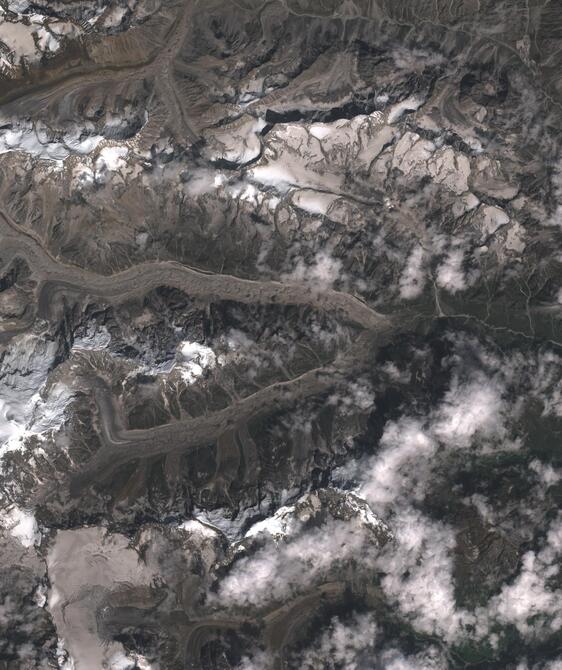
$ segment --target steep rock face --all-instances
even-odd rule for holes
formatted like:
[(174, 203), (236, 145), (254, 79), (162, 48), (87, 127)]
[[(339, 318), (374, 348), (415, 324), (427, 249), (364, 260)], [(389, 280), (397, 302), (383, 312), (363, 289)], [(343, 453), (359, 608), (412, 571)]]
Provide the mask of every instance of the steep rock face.
[(561, 558), (562, 304), (561, 51), (562, 12), (556, 3), (525, 1), (250, 0), (198, 2), (190, 0), (0, 0), (0, 663), (0, 668), (98, 670), (442, 669), (555, 670), (560, 666)]

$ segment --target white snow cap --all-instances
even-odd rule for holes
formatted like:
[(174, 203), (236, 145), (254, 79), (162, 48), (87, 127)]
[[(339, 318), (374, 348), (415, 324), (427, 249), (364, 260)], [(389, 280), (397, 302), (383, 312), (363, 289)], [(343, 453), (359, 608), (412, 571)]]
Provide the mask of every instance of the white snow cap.
[(125, 157), (126, 157), (129, 151), (127, 147), (111, 146), (113, 147), (104, 147), (100, 152), (96, 162), (96, 170), (101, 171), (105, 170), (112, 171), (117, 171), (126, 165)]
[(42, 536), (38, 528), (37, 521), (32, 513), (18, 507), (14, 507), (7, 513), (0, 517), (0, 523), (5, 526), (12, 536), (18, 540), (23, 546), (27, 548), (40, 543)]
[(181, 343), (179, 347), (180, 369), (184, 378), (188, 383), (192, 383), (198, 378), (202, 376), (205, 370), (214, 368), (217, 362), (217, 358), (212, 349), (204, 345), (186, 340)]

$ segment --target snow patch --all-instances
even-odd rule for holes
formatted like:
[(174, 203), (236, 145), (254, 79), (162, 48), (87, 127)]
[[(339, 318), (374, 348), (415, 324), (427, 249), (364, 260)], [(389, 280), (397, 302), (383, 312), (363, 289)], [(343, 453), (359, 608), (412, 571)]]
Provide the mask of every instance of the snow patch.
[(10, 152), (21, 151), (40, 159), (58, 162), (64, 161), (71, 154), (85, 155), (91, 153), (103, 139), (101, 135), (93, 133), (93, 126), (82, 128), (75, 128), (62, 134), (55, 134), (41, 122), (32, 123), (24, 120), (14, 121), (0, 115), (0, 154)]
[(317, 139), (321, 141), (327, 137), (332, 133), (332, 129), (330, 125), (326, 124), (315, 124), (310, 126), (308, 130), (311, 135)]
[[(7, 451), (21, 448), (21, 440), (34, 430), (34, 425), (39, 431), (43, 430), (41, 422), (35, 419), (35, 409), (40, 406), (45, 412), (45, 403), (39, 393), (46, 381), (57, 350), (57, 343), (53, 341), (49, 342), (30, 334), (20, 336), (17, 342), (6, 350), (2, 364), (2, 383), (0, 387), (0, 456)], [(51, 414), (47, 421), (50, 429), (55, 426), (60, 414), (55, 400)]]
[(178, 527), (178, 529), (191, 534), (195, 534), (205, 538), (216, 539), (218, 535), (216, 530), (210, 526), (196, 519), (192, 519), (182, 523)]
[(26, 548), (40, 544), (42, 536), (39, 530), (35, 516), (31, 513), (18, 507), (13, 507), (9, 512), (5, 513), (0, 517), (2, 525), (9, 531), (11, 535), (15, 538)]
[(334, 202), (338, 200), (338, 196), (333, 194), (328, 194), (308, 189), (304, 189), (296, 192), (292, 199), (294, 205), (300, 209), (314, 215), (326, 215)]
[(416, 111), (425, 102), (420, 98), (416, 96), (411, 96), (406, 99), (392, 106), (388, 113), (387, 120), (387, 124), (395, 124), (403, 115), (406, 112)]

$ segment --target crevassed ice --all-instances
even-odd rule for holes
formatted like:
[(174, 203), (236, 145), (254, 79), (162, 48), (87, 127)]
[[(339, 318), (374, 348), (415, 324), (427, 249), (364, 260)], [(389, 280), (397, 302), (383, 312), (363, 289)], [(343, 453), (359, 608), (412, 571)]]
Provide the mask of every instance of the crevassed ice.
[(107, 348), (112, 340), (108, 330), (105, 326), (101, 326), (99, 329), (89, 328), (83, 336), (75, 338), (73, 345), (73, 349), (78, 350), (101, 350)]
[(24, 11), (28, 8), (30, 4), (30, 0), (11, 0), (8, 4), (8, 9), (12, 12), (19, 13)]

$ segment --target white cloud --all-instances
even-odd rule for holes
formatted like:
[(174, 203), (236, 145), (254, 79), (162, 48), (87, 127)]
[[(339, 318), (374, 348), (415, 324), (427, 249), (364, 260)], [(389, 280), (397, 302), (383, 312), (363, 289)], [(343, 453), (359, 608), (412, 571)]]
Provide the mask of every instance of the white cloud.
[(361, 492), (372, 507), (382, 513), (387, 505), (391, 505), (398, 499), (407, 495), (416, 500), (424, 497), (429, 464), (438, 446), (436, 442), (423, 428), (420, 422), (413, 419), (405, 419), (398, 422), (392, 422), (387, 425), (380, 443), (381, 449), (379, 453), (372, 461), (365, 475), (365, 480)]
[(331, 515), (330, 502), (323, 502), (318, 494), (308, 494), (299, 499), (295, 505), (280, 509), (271, 521), (259, 523), (247, 533), (246, 539), (261, 536), (266, 544), (250, 556), (243, 556), (235, 562), (230, 571), (221, 581), (215, 602), (221, 606), (262, 606), (270, 602), (283, 600), (293, 593), (297, 593), (336, 568), (348, 568), (351, 560), (360, 559), (362, 567), (373, 566), (383, 537), (388, 538), (388, 529), (370, 510), (364, 502), (355, 495), (329, 490), (334, 496), (338, 509), (346, 513), (343, 518), (329, 518), (320, 526), (303, 528), (308, 521), (320, 519), (318, 515), (324, 508)]
[(562, 375), (562, 358), (558, 355), (550, 351), (546, 351), (538, 354), (536, 360), (529, 365), (529, 361), (525, 359), (520, 363), (520, 367), (530, 369), (529, 380), (529, 385), (532, 392), (543, 404), (543, 415), (548, 415), (562, 417), (562, 388), (560, 384), (560, 379)]
[(562, 670), (562, 657), (560, 658), (555, 660), (549, 661), (540, 668), (540, 670)]
[(558, 631), (562, 625), (562, 589), (555, 589), (548, 586), (548, 580), (558, 575), (560, 568), (560, 560), (562, 556), (562, 515), (551, 523), (543, 548), (538, 552), (529, 551), (522, 557), (522, 568), (516, 579), (510, 584), (504, 586), (499, 594), (492, 599), (488, 607), (487, 616), (505, 624), (509, 623), (515, 625), (521, 634), (528, 637), (536, 636), (540, 637)]
[(236, 667), (236, 670), (269, 670), (272, 668), (273, 660), (271, 656), (264, 651), (258, 650), (251, 656), (244, 656), (241, 661)]
[(547, 487), (557, 484), (562, 478), (562, 471), (559, 469), (554, 469), (551, 465), (543, 463), (537, 459), (534, 459), (529, 465), (529, 469), (535, 472), (544, 486)]
[(58, 638), (57, 644), (56, 653), (57, 662), (59, 670), (75, 670), (75, 666), (74, 659), (70, 655), (66, 648), (64, 639)]
[(334, 258), (325, 252), (319, 252), (311, 265), (306, 265), (302, 259), (299, 259), (293, 271), (285, 276), (285, 278), (294, 281), (304, 281), (313, 286), (322, 289), (330, 288), (337, 279), (341, 277), (342, 265), (340, 260)]
[(456, 248), (450, 250), (442, 264), (439, 267), (437, 271), (437, 284), (451, 293), (465, 290), (469, 285), (463, 269), (464, 253), (462, 249)]
[(379, 656), (378, 660), (380, 668), (386, 670), (445, 670), (449, 667), (447, 660), (437, 647), (430, 647), (430, 648), (414, 655), (404, 655), (400, 650), (392, 648), (386, 650)]
[(542, 225), (549, 226), (557, 226), (562, 228), (562, 160), (559, 159), (557, 165), (555, 165), (551, 178), (552, 189), (555, 197), (558, 201), (558, 203), (552, 215), (542, 221)]
[(454, 589), (453, 568), (456, 533), (454, 528), (425, 515), (417, 508), (426, 496), (435, 472), (449, 455), (455, 451), (473, 448), (483, 451), (505, 447), (507, 405), (504, 399), (504, 387), (497, 374), (486, 374), (482, 371), (466, 373), (462, 350), (458, 357), (454, 355), (448, 360), (453, 366), (452, 381), (440, 404), (424, 417), (407, 416), (387, 423), (376, 454), (363, 464), (360, 474), (360, 493), (367, 501), (375, 513), (388, 523), (394, 534), (394, 542), (387, 544), (375, 563), (383, 574), (382, 587), (387, 598), (419, 632), (438, 635), (451, 642), (465, 633), (467, 624), (475, 625), (479, 633), (486, 629), (486, 619), (481, 620), (473, 613), (456, 607)]
[(432, 470), (438, 461), (434, 458), (441, 444), (448, 450), (470, 447), (475, 438), (488, 439), (503, 437), (505, 433), (504, 418), (504, 403), (499, 383), (478, 373), (472, 380), (462, 384), (456, 374), (441, 404), (423, 421), (417, 418), (405, 417), (396, 422), (388, 422), (380, 442), (380, 448), (376, 456), (372, 458), (364, 474), (362, 493), (377, 512), (384, 513), (385, 506), (394, 505), (398, 501), (422, 501)]
[(378, 569), (385, 573), (382, 581), (382, 588), (387, 598), (398, 607), (400, 611), (418, 631), (428, 634), (435, 634), (450, 640), (458, 635), (464, 614), (457, 611), (455, 604), (454, 587), (452, 572), (453, 552), (455, 545), (455, 534), (453, 529), (439, 522), (431, 520), (412, 508), (407, 508), (397, 513), (391, 524), (395, 537), (395, 542), (386, 546), (377, 560)]
[(443, 402), (436, 413), (433, 429), (434, 433), (439, 439), (451, 443), (455, 442), (460, 446), (468, 446), (473, 438), (477, 435), (489, 438), (494, 437), (502, 437), (505, 433), (504, 419), (503, 415), (504, 405), (501, 395), (501, 390), (496, 383), (482, 374), (478, 374), (473, 381), (462, 385), (455, 376), (450, 388), (446, 394)]
[(355, 412), (358, 410), (367, 410), (373, 407), (375, 402), (375, 395), (371, 386), (368, 382), (359, 378), (356, 382), (351, 382), (346, 389), (346, 394), (335, 393), (331, 395), (328, 400), (328, 404), (337, 405), (339, 409), (340, 415), (343, 415)]
[(406, 266), (401, 274), (399, 285), (401, 298), (408, 300), (418, 297), (423, 291), (426, 281), (426, 273), (424, 268), (425, 254), (422, 246), (416, 246), (411, 252), (408, 258)]
[(357, 614), (349, 621), (343, 622), (338, 617), (334, 617), (327, 628), (322, 633), (319, 639), (315, 640), (313, 645), (306, 649), (300, 654), (294, 655), (292, 665), (302, 670), (333, 670), (343, 668), (347, 670), (357, 670), (364, 667), (361, 660), (372, 651), (376, 641), (377, 626), (372, 614)]
[(362, 529), (343, 522), (330, 521), (322, 528), (308, 531), (301, 536), (287, 543), (276, 546), (269, 544), (252, 556), (239, 559), (220, 584), (218, 602), (222, 605), (245, 606), (249, 605), (260, 606), (273, 601), (283, 600), (291, 594), (309, 586), (313, 580), (326, 574), (334, 565), (342, 563), (360, 555), (360, 551), (365, 547), (366, 537)]

